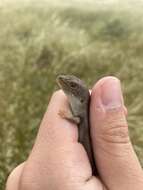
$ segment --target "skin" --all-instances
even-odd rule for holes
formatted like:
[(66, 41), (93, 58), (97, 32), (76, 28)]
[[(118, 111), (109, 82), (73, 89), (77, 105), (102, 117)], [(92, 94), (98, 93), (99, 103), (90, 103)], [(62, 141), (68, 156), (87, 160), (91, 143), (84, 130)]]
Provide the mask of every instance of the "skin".
[(70, 108), (68, 113), (63, 111), (59, 113), (63, 118), (68, 119), (68, 120), (74, 122), (77, 126), (78, 124), (78, 140), (84, 147), (88, 155), (90, 163), (92, 168), (93, 174), (97, 173), (96, 172), (96, 168), (92, 150), (91, 143), (90, 131), (89, 124), (89, 106), (90, 96), (89, 91), (85, 84), (78, 78), (72, 75), (59, 75), (57, 78), (57, 82), (58, 84), (62, 89), (68, 98)]
[(58, 113), (61, 107), (65, 110), (69, 108), (67, 98), (62, 91), (55, 92), (51, 99), (47, 110), (42, 121), (34, 146), (27, 160), (16, 168), (8, 178), (6, 190), (74, 190), (139, 190), (143, 190), (143, 172), (129, 138), (126, 116), (126, 111), (124, 107), (123, 99), (119, 80), (114, 77), (105, 77), (98, 81), (94, 86), (91, 93), (90, 112), (91, 135), (93, 150), (96, 160), (96, 162), (100, 177), (92, 176), (91, 167), (86, 153), (84, 148), (78, 141), (78, 133), (77, 126), (65, 119), (60, 117)]

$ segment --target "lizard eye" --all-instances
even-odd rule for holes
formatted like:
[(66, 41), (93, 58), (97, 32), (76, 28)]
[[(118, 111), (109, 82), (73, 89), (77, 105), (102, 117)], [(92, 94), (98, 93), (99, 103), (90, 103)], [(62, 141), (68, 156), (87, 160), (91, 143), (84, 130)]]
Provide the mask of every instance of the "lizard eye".
[(70, 86), (73, 88), (77, 87), (76, 86), (76, 84), (74, 83), (70, 83)]
[(84, 101), (84, 99), (81, 99), (80, 102), (83, 103)]

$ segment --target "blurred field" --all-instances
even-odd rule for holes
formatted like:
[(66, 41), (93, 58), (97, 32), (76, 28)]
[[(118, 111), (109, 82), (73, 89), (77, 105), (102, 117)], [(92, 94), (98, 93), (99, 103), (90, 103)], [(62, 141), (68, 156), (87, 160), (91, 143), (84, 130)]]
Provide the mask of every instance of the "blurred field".
[(86, 81), (90, 88), (99, 78), (109, 75), (113, 75), (119, 78), (122, 83), (126, 105), (129, 111), (128, 117), (131, 140), (143, 166), (143, 76), (143, 13), (134, 7), (122, 6), (118, 9), (113, 6), (95, 6), (95, 4), (88, 6), (83, 4), (67, 5), (61, 5), (54, 3), (51, 5), (47, 3), (40, 4), (24, 3), (26, 4), (0, 6), (0, 129), (0, 189), (4, 190), (4, 186), (7, 176), (12, 169), (27, 158), (27, 156), (33, 144), (40, 122), (48, 104), (49, 99), (52, 93), (57, 87), (55, 83), (55, 77), (60, 73), (67, 73), (74, 74)]

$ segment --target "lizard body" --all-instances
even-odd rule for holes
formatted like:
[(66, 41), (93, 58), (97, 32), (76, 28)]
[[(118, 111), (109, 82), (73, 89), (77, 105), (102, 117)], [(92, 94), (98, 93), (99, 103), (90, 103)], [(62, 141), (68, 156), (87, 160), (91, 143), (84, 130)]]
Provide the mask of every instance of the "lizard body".
[(70, 111), (69, 113), (65, 113), (61, 114), (61, 116), (77, 124), (78, 126), (78, 133), (79, 135), (78, 140), (84, 147), (88, 155), (89, 161), (90, 161), (93, 173), (96, 170), (95, 163), (92, 150), (91, 143), (90, 131), (89, 124), (89, 106), (90, 96), (89, 91), (85, 84), (78, 78), (72, 75), (59, 75), (57, 78), (57, 82), (60, 87), (64, 92), (68, 98), (69, 101)]

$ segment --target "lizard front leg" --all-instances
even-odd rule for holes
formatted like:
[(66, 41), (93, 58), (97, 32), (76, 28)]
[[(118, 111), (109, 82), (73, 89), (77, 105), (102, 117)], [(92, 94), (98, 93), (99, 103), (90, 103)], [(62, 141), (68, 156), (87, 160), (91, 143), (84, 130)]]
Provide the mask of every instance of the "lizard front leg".
[(80, 122), (80, 117), (76, 116), (74, 116), (70, 110), (64, 111), (66, 110), (59, 110), (59, 113), (58, 114), (63, 118), (68, 120), (69, 121), (78, 125)]

